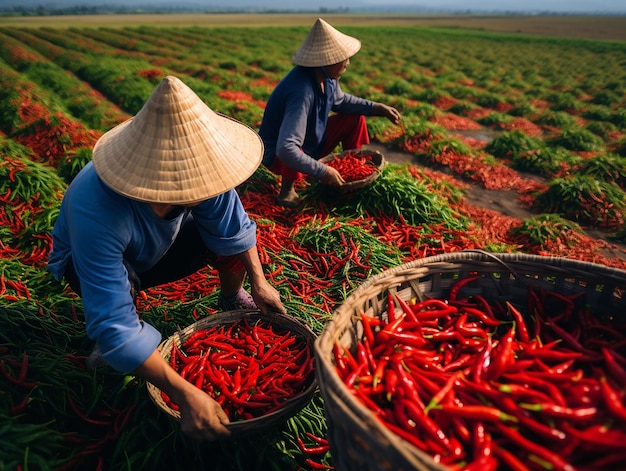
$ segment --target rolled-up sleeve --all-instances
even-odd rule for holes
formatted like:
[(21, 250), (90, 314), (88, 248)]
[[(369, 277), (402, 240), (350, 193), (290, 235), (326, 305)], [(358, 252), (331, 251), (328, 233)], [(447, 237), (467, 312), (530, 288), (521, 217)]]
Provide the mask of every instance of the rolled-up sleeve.
[(249, 218), (235, 190), (234, 189), (210, 199), (193, 208), (192, 213), (200, 232), (202, 238), (207, 247), (219, 256), (227, 256), (239, 254), (245, 252), (256, 245), (256, 223)]
[[(81, 217), (75, 214), (76, 220), (84, 223), (71, 225), (73, 242), (72, 253), (74, 266), (80, 279), (82, 296), (85, 310), (86, 329), (88, 336), (98, 342), (104, 360), (114, 369), (121, 372), (129, 372), (135, 370), (154, 352), (161, 340), (161, 335), (156, 329), (140, 320), (136, 312), (130, 289), (127, 271), (123, 263), (123, 251), (130, 229), (125, 225), (115, 221), (111, 214), (103, 218), (109, 224), (102, 224), (84, 213)], [(87, 223), (88, 218), (92, 220), (91, 224)], [(121, 222), (127, 218), (120, 217)]]
[(116, 345), (113, 348), (104, 350), (108, 347), (101, 347), (103, 350), (103, 358), (110, 366), (119, 371), (126, 372), (133, 371), (147, 360), (150, 355), (156, 350), (162, 338), (161, 334), (152, 326), (142, 321), (133, 322), (127, 327), (118, 326), (115, 332), (117, 339), (110, 339), (103, 335), (103, 340), (113, 340), (112, 345)]

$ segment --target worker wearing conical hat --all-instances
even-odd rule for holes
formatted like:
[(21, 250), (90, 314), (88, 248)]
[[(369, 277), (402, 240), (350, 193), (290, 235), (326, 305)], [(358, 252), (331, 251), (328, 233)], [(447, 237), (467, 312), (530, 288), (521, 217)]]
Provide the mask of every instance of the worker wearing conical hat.
[(364, 116), (383, 116), (396, 124), (400, 124), (400, 113), (393, 107), (354, 96), (343, 92), (338, 82), (350, 63), (350, 58), (360, 50), (361, 44), (359, 40), (340, 32), (322, 19), (318, 18), (292, 59), (295, 66), (279, 83), (273, 91), (267, 103), (259, 133), (265, 145), (263, 163), (273, 172), (281, 176), (282, 183), (277, 202), (285, 206), (296, 206), (300, 200), (293, 185), (302, 174), (318, 180), (325, 184), (337, 186), (344, 182), (338, 171), (318, 161), (322, 157), (331, 153), (340, 142), (344, 150), (356, 149), (370, 142)]
[[(180, 407), (182, 430), (194, 437), (209, 440), (228, 434), (226, 414), (213, 399), (177, 374), (156, 350), (161, 341), (161, 334), (137, 315), (134, 297), (140, 290), (186, 277), (209, 265), (217, 269), (221, 287), (217, 307), (222, 310), (244, 309), (285, 312), (279, 294), (265, 279), (256, 246), (256, 225), (247, 215), (235, 189), (253, 173), (261, 162), (263, 145), (258, 134), (246, 125), (213, 111), (181, 80), (168, 76), (158, 85), (137, 115), (105, 133), (94, 146), (92, 161), (82, 169), (67, 188), (53, 232), (53, 247), (49, 260), (49, 269), (58, 280), (64, 279), (82, 297), (87, 335), (97, 343), (87, 362), (90, 368), (104, 364), (122, 372), (133, 372), (161, 389)], [(252, 294), (242, 287), (247, 276)]]

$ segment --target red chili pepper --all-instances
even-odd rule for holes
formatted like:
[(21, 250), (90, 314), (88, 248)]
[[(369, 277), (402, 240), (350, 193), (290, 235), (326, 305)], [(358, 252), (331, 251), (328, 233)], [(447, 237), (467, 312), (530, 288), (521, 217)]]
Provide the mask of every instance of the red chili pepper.
[(514, 446), (520, 447), (528, 452), (533, 454), (544, 460), (551, 465), (553, 470), (558, 471), (575, 471), (574, 466), (567, 462), (556, 453), (541, 445), (525, 437), (518, 431), (506, 424), (499, 422), (494, 422), (495, 427), (497, 428), (498, 432), (512, 441)]
[(603, 399), (609, 411), (617, 418), (621, 421), (626, 421), (626, 409), (622, 398), (618, 392), (612, 388), (605, 376), (601, 376), (599, 380)]
[(487, 421), (491, 422), (496, 421), (518, 422), (517, 418), (498, 409), (490, 406), (472, 405), (455, 406), (446, 404), (441, 404), (435, 409), (440, 410), (444, 413), (471, 420)]
[(388, 324), (391, 324), (395, 322), (397, 318), (395, 312), (395, 302), (393, 294), (389, 291), (388, 290), (387, 297), (387, 312)]
[(417, 448), (422, 451), (426, 451), (427, 447), (424, 441), (420, 440), (415, 434), (389, 421), (383, 420), (384, 425), (403, 439)]
[(496, 457), (504, 464), (504, 469), (507, 469), (509, 471), (530, 471), (531, 468), (527, 466), (513, 453), (507, 450), (503, 447), (496, 444), (493, 448), (493, 452)]
[(308, 447), (298, 435), (296, 440), (300, 449), (303, 453), (316, 455), (317, 454), (323, 454), (329, 451), (329, 445), (321, 445), (313, 447)]
[(410, 321), (417, 322), (418, 320), (413, 310), (409, 304), (405, 301), (404, 301), (397, 293), (395, 297), (398, 302), (406, 319)]
[(375, 342), (374, 334), (373, 332), (371, 318), (361, 311), (360, 314), (361, 319), (365, 338), (369, 344), (369, 345), (373, 346)]
[(324, 469), (331, 470), (335, 468), (332, 466), (317, 462), (310, 458), (305, 459), (305, 464), (313, 469)]
[(451, 288), (448, 296), (449, 300), (453, 301), (457, 299), (459, 291), (470, 283), (477, 280), (483, 277), (480, 275), (473, 276), (469, 276), (461, 279), (454, 283)]
[(443, 402), (444, 398), (451, 392), (458, 380), (462, 373), (460, 370), (450, 375), (443, 387), (433, 396), (431, 400), (426, 406), (424, 411), (427, 415), (429, 410), (433, 408)]
[(521, 312), (507, 300), (505, 304), (508, 310), (516, 324), (516, 331), (520, 341), (527, 343), (530, 339), (528, 329), (524, 318)]
[(502, 336), (494, 350), (494, 354), (492, 356), (492, 360), (485, 372), (485, 377), (490, 380), (497, 380), (504, 371), (507, 366), (514, 360), (513, 346), (515, 337), (515, 327), (513, 326)]
[(597, 407), (573, 408), (560, 406), (550, 403), (533, 404), (521, 403), (519, 406), (527, 410), (538, 412), (548, 417), (567, 419), (577, 421), (579, 420), (586, 421), (596, 416), (598, 411)]
[(488, 337), (485, 342), (483, 348), (479, 351), (474, 363), (470, 370), (470, 374), (472, 381), (478, 383), (482, 381), (483, 373), (489, 366), (491, 362), (492, 344), (491, 337)]
[(626, 369), (621, 366), (616, 360), (615, 355), (612, 350), (604, 347), (601, 350), (604, 360), (605, 365), (607, 370), (610, 374), (612, 379), (618, 382), (622, 387), (626, 386)]

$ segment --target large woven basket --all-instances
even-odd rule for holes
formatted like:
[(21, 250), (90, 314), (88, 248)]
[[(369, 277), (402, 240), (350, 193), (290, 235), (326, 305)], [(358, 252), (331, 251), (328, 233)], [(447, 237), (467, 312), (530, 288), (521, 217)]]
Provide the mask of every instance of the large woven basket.
[(340, 193), (347, 194), (353, 193), (369, 186), (379, 177), (385, 164), (385, 159), (382, 153), (378, 151), (363, 149), (357, 150), (348, 150), (338, 154), (330, 154), (318, 160), (321, 162), (326, 163), (330, 162), (336, 158), (343, 158), (349, 154), (357, 156), (365, 156), (369, 158), (376, 167), (376, 171), (364, 179), (348, 182), (346, 182), (337, 188), (336, 188)]
[(354, 291), (334, 313), (315, 343), (316, 371), (321, 394), (324, 399), (333, 462), (338, 470), (366, 471), (371, 470), (446, 470), (447, 468), (435, 462), (431, 457), (394, 434), (376, 419), (375, 415), (353, 396), (335, 371), (332, 350), (336, 342), (350, 348), (362, 339), (363, 333), (359, 317), (361, 311), (371, 316), (383, 316), (386, 311), (387, 292), (391, 291), (406, 301), (415, 298), (420, 299), (426, 296), (444, 298), (448, 295), (450, 288), (458, 279), (475, 274), (483, 275), (480, 281), (466, 287), (463, 296), (480, 294), (491, 302), (507, 300), (519, 306), (526, 306), (530, 286), (567, 295), (581, 293), (593, 313), (598, 316), (626, 314), (626, 271), (613, 269), (595, 264), (561, 258), (514, 254), (490, 254), (479, 251), (463, 251), (416, 260), (388, 270), (370, 278)]
[[(232, 310), (211, 315), (183, 329), (162, 342), (158, 349), (163, 357), (168, 361), (174, 344), (181, 346), (194, 332), (218, 325), (229, 325), (237, 322), (245, 318), (252, 323), (259, 319), (270, 322), (273, 327), (292, 332), (301, 337), (306, 341), (308, 348), (312, 350), (316, 335), (309, 327), (295, 317), (275, 312), (262, 315), (260, 311), (240, 310)], [(232, 422), (226, 426), (231, 432), (230, 438), (238, 438), (261, 432), (279, 424), (296, 414), (309, 402), (317, 390), (317, 381), (315, 375), (311, 375), (310, 380), (304, 390), (298, 395), (284, 402), (280, 409), (257, 418)], [(146, 383), (150, 397), (157, 407), (176, 421), (180, 421), (180, 413), (169, 407), (163, 399), (159, 388), (150, 383)]]

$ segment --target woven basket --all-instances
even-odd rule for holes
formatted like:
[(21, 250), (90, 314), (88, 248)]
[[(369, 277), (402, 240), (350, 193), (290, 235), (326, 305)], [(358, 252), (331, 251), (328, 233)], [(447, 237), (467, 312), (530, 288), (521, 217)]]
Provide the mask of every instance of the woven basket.
[[(312, 349), (316, 336), (314, 332), (302, 322), (291, 316), (275, 312), (261, 315), (260, 311), (240, 310), (234, 310), (215, 314), (204, 318), (173, 335), (161, 343), (158, 349), (163, 357), (168, 361), (175, 341), (179, 347), (196, 331), (206, 329), (218, 325), (229, 325), (246, 318), (252, 323), (259, 319), (269, 322), (276, 328), (289, 331), (298, 335), (307, 342), (308, 348)], [(298, 395), (284, 402), (280, 409), (254, 419), (235, 421), (227, 425), (231, 433), (230, 438), (237, 438), (261, 432), (285, 421), (299, 412), (311, 399), (317, 390), (317, 381), (315, 375), (312, 375), (306, 388)], [(175, 420), (180, 421), (180, 413), (169, 407), (162, 398), (160, 389), (150, 383), (146, 383), (150, 397), (157, 407)]]
[(378, 151), (363, 149), (359, 150), (348, 150), (338, 154), (330, 154), (318, 160), (323, 163), (327, 163), (337, 158), (342, 158), (349, 154), (357, 156), (365, 156), (371, 159), (372, 163), (376, 166), (376, 171), (364, 179), (350, 182), (346, 182), (335, 189), (341, 193), (346, 194), (352, 193), (367, 187), (373, 183), (379, 176), (385, 164), (385, 159), (382, 153)]
[(579, 293), (596, 316), (624, 314), (626, 310), (626, 272), (595, 264), (554, 257), (546, 257), (518, 254), (490, 254), (479, 251), (463, 251), (416, 260), (371, 277), (352, 293), (334, 313), (315, 343), (316, 372), (321, 394), (324, 400), (329, 429), (328, 434), (334, 464), (338, 470), (448, 470), (428, 455), (397, 436), (376, 419), (375, 415), (353, 396), (335, 371), (332, 349), (336, 342), (350, 348), (362, 339), (363, 333), (359, 317), (361, 311), (371, 316), (380, 317), (386, 312), (387, 293), (390, 291), (406, 301), (414, 298), (421, 299), (426, 296), (446, 298), (450, 288), (458, 279), (477, 273), (484, 277), (463, 289), (462, 297), (480, 294), (491, 302), (508, 300), (519, 307), (526, 306), (530, 287), (567, 295)]

